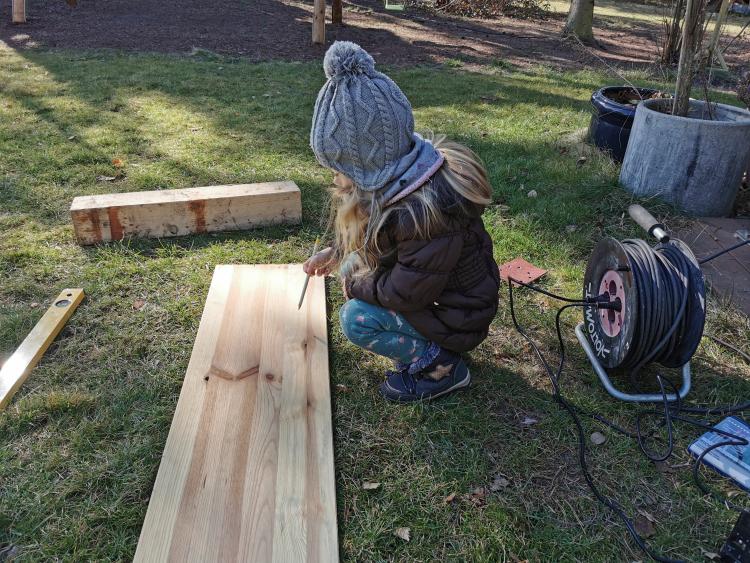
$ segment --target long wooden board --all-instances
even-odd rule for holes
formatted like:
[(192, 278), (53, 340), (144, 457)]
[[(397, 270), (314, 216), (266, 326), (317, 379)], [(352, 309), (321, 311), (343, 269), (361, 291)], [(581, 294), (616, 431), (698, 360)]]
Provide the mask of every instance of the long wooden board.
[(168, 237), (199, 233), (246, 229), (277, 224), (295, 224), (301, 221), (301, 195), (299, 189), (293, 181), (232, 185), (83, 196), (77, 197), (73, 200), (70, 211), (78, 243), (85, 245), (131, 237)]
[(305, 277), (300, 265), (220, 266), (216, 268), (135, 554), (135, 562), (324, 562), (338, 561), (338, 554), (324, 283), (322, 278), (311, 279), (302, 309), (297, 311), (297, 302)]
[(0, 409), (5, 408), (64, 326), (85, 296), (82, 289), (65, 289), (59, 295), (16, 350), (0, 368)]

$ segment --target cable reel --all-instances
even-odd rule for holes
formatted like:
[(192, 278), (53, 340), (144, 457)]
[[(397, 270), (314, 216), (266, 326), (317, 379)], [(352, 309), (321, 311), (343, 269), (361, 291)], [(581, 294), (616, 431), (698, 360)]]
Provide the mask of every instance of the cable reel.
[[(704, 280), (699, 266), (750, 242), (747, 236), (739, 235), (741, 242), (697, 260), (689, 247), (679, 240), (670, 240), (664, 228), (642, 206), (630, 205), (629, 215), (659, 242), (653, 248), (641, 239), (618, 240), (606, 237), (595, 248), (586, 267), (583, 299), (567, 298), (508, 276), (510, 312), (514, 327), (529, 344), (549, 376), (553, 391), (552, 396), (573, 421), (578, 443), (578, 459), (582, 474), (594, 497), (619, 517), (638, 546), (654, 560), (669, 563), (683, 562), (662, 555), (648, 544), (617, 500), (604, 494), (596, 484), (587, 463), (586, 431), (582, 421), (583, 416), (592, 418), (620, 434), (636, 440), (643, 454), (652, 462), (664, 462), (675, 450), (673, 423), (680, 422), (718, 434), (721, 438), (697, 456), (693, 465), (693, 478), (701, 491), (718, 499), (727, 507), (741, 512), (740, 519), (722, 548), (723, 561), (746, 561), (750, 542), (750, 511), (711, 490), (700, 478), (699, 469), (706, 454), (718, 448), (746, 448), (750, 442), (744, 434), (719, 429), (706, 420), (707, 416), (725, 415), (750, 411), (750, 401), (732, 405), (706, 406), (692, 405), (682, 401), (690, 390), (690, 362), (703, 335), (706, 313)], [(619, 400), (643, 403), (660, 403), (661, 407), (638, 409), (634, 431), (574, 404), (563, 395), (560, 383), (566, 356), (561, 327), (561, 314), (572, 307), (582, 307), (585, 319), (574, 328), (577, 338), (607, 392)], [(514, 305), (514, 288), (516, 284), (564, 303), (557, 311), (555, 325), (560, 353), (559, 362), (550, 361), (518, 322)], [(606, 369), (624, 369), (633, 377), (648, 363), (658, 363), (668, 367), (682, 367), (683, 382), (679, 389), (667, 376), (658, 373), (655, 377), (660, 393), (625, 393), (614, 387)], [(659, 427), (666, 435), (666, 448), (654, 450), (649, 445)], [(750, 355), (713, 336), (707, 336), (739, 354), (750, 362)], [(659, 426), (644, 433), (643, 421), (654, 416)]]
[[(595, 370), (609, 392), (620, 399), (641, 402), (662, 401), (662, 395), (627, 394), (616, 390), (604, 369), (627, 369), (635, 376), (647, 363), (656, 362), (667, 367), (683, 368), (683, 389), (680, 393), (681, 398), (689, 389), (689, 361), (700, 343), (705, 322), (705, 283), (698, 261), (688, 246), (681, 241), (669, 238), (664, 228), (640, 205), (630, 205), (629, 212), (632, 218), (659, 241), (653, 248), (638, 238), (621, 241), (608, 237), (599, 241), (589, 259), (584, 279), (584, 300), (598, 302), (583, 308), (583, 323), (576, 328), (576, 333)], [(611, 307), (603, 308), (601, 303), (609, 303)]]

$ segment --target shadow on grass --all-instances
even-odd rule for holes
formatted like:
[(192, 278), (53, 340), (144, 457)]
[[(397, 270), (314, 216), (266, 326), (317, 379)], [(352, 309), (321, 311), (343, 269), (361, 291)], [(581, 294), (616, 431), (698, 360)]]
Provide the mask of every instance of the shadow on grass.
[[(31, 85), (12, 85), (8, 91), (31, 116), (18, 128), (16, 162), (20, 179), (9, 178), (0, 200), (8, 209), (19, 211), (47, 224), (59, 224), (73, 196), (86, 194), (229, 183), (278, 180), (281, 169), (302, 188), (305, 219), (310, 224), (322, 223), (328, 173), (317, 166), (307, 141), (314, 98), (324, 78), (318, 65), (280, 64), (251, 65), (222, 58), (205, 61), (166, 57), (24, 52), (23, 57), (33, 65), (50, 73), (45, 92), (36, 92)], [(552, 145), (557, 129), (585, 123), (588, 93), (599, 85), (591, 74), (575, 78), (555, 73), (497, 73), (488, 75), (457, 70), (419, 68), (395, 73), (420, 116), (419, 125), (452, 135), (472, 146), (488, 164), (499, 202), (511, 199), (519, 209), (535, 207), (550, 218), (550, 231), (565, 226), (567, 209), (581, 206), (580, 182), (602, 187), (602, 180), (590, 181), (591, 171), (582, 170), (570, 177), (571, 162)], [(515, 170), (525, 170), (527, 186), (554, 185), (560, 188), (553, 200), (524, 201), (514, 184)], [(41, 126), (47, 136), (41, 143), (55, 149), (32, 167), (33, 175), (24, 176), (23, 151), (33, 151)], [(124, 180), (97, 184), (94, 176), (117, 173), (110, 164), (114, 157), (126, 160)], [(55, 191), (54, 208), (38, 205), (50, 184)], [(194, 130), (208, 131), (201, 139)]]

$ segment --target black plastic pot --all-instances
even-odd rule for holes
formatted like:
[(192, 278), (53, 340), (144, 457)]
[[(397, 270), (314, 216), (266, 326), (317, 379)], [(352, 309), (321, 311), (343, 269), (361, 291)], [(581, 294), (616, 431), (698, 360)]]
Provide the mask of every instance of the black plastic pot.
[[(589, 141), (602, 150), (608, 151), (616, 161), (622, 162), (627, 147), (636, 107), (630, 104), (623, 104), (615, 101), (608, 96), (624, 91), (633, 91), (631, 86), (611, 86), (602, 88), (594, 93), (591, 98), (591, 102), (594, 109), (589, 126)], [(652, 94), (657, 90), (645, 88), (639, 88), (638, 91), (642, 97)]]

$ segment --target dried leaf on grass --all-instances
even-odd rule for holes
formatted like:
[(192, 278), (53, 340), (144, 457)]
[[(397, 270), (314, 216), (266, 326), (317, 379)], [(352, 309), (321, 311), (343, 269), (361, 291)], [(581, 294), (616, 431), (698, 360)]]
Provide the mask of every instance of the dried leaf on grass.
[(410, 528), (406, 527), (399, 527), (394, 530), (393, 534), (403, 540), (407, 542), (411, 541), (410, 540)]
[(670, 474), (675, 472), (673, 467), (665, 462), (660, 461), (653, 462), (655, 469), (661, 473)]
[(137, 299), (133, 302), (132, 306), (134, 310), (139, 310), (143, 308), (146, 302), (142, 299)]
[(637, 533), (643, 537), (646, 538), (652, 537), (656, 532), (654, 524), (651, 520), (642, 514), (637, 514), (634, 520), (634, 526)]
[(454, 492), (445, 497), (443, 500), (444, 503), (449, 504), (453, 502), (456, 496), (456, 493)]
[(701, 547), (701, 552), (704, 557), (709, 560), (716, 561), (717, 561), (721, 560), (721, 556), (717, 553), (713, 552), (710, 552), (702, 548)]
[(605, 443), (606, 441), (606, 436), (603, 434), (599, 432), (595, 432), (590, 435), (591, 442), (595, 445), (601, 445)]
[(657, 521), (655, 517), (644, 509), (638, 508), (638, 513), (647, 519), (652, 523), (656, 523)]
[(506, 477), (501, 474), (497, 474), (494, 478), (492, 483), (488, 489), (493, 492), (506, 488), (510, 485), (510, 481)]
[(484, 487), (477, 487), (470, 493), (462, 497), (476, 506), (480, 506), (484, 504), (486, 499), (487, 491)]

